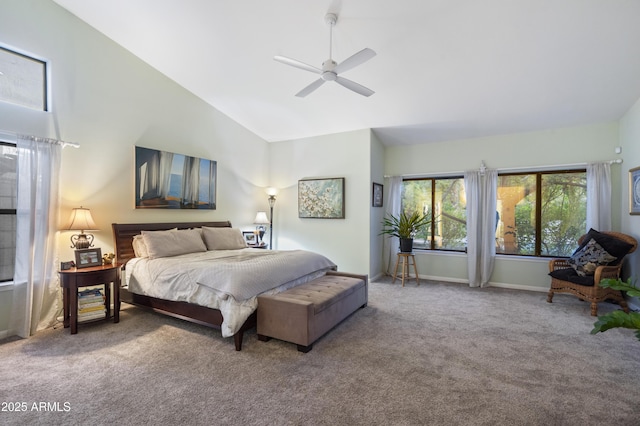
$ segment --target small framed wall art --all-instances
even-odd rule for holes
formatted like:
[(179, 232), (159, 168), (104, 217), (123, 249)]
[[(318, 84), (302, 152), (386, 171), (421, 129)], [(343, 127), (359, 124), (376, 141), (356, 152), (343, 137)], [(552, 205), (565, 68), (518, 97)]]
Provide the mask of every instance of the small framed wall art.
[(345, 219), (345, 199), (344, 195), (345, 185), (345, 178), (325, 178), (323, 179), (306, 179), (298, 181), (298, 210), (300, 218)]
[(630, 199), (629, 197), (630, 215), (640, 215), (640, 166), (629, 170), (629, 191)]
[(373, 182), (372, 199), (372, 206), (375, 207), (382, 207), (383, 205), (383, 186), (384, 185)]

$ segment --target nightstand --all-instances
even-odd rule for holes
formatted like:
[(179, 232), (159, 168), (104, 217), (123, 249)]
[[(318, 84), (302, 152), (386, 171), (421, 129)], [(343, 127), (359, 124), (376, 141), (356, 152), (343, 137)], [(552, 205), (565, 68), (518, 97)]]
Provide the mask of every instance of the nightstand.
[(78, 290), (82, 287), (104, 285), (105, 297), (105, 306), (106, 310), (105, 317), (98, 320), (105, 320), (111, 318), (110, 305), (111, 299), (110, 294), (111, 285), (113, 282), (114, 305), (113, 320), (114, 324), (119, 322), (120, 293), (120, 275), (121, 265), (103, 265), (94, 267), (80, 268), (75, 268), (59, 271), (60, 280), (60, 284), (63, 290), (64, 328), (70, 328), (71, 334), (77, 334), (78, 318)]

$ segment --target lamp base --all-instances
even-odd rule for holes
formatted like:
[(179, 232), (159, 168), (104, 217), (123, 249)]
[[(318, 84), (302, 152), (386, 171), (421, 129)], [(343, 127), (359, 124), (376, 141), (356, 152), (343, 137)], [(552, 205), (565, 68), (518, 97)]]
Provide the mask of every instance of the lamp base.
[[(92, 247), (93, 245), (94, 236), (91, 234), (86, 234), (82, 233), (80, 234), (75, 234), (70, 237), (71, 243), (72, 243), (71, 248), (75, 248), (76, 250), (81, 249), (86, 249)], [(88, 236), (90, 239), (89, 241)]]

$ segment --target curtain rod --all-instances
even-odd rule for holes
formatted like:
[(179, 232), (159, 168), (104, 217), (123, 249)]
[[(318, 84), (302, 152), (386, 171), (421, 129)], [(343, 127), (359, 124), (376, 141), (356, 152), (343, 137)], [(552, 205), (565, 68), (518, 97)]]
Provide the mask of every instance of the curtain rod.
[[(547, 171), (585, 167), (589, 164), (596, 162), (592, 162), (588, 163), (577, 163), (538, 167), (534, 166), (506, 168), (498, 168), (497, 170), (500, 172), (532, 171)], [(440, 177), (460, 176), (464, 174), (464, 171), (453, 171), (455, 172), (431, 173), (407, 174), (398, 175), (403, 178), (433, 177), (435, 176)], [(603, 161), (612, 164), (619, 164), (623, 163), (623, 159), (616, 159)], [(483, 161), (479, 170), (487, 169)], [(384, 175), (384, 178), (394, 177), (392, 175)]]
[(17, 142), (17, 138), (20, 136), (35, 141), (42, 141), (56, 144), (60, 144), (64, 147), (69, 146), (76, 148), (80, 148), (80, 144), (73, 142), (68, 142), (52, 138), (47, 138), (30, 135), (25, 135), (3, 130), (0, 130), (0, 137), (4, 137), (9, 138)]
[[(591, 162), (587, 163), (578, 163), (566, 164), (550, 166), (544, 166), (539, 168), (531, 167), (518, 167), (512, 168), (498, 169), (499, 171), (503, 171), (534, 170), (541, 171), (562, 169), (566, 169), (586, 167), (589, 164), (599, 163), (597, 162)], [(621, 159), (616, 159), (612, 160), (607, 160), (601, 162), (603, 163), (616, 164), (620, 164), (624, 161)]]

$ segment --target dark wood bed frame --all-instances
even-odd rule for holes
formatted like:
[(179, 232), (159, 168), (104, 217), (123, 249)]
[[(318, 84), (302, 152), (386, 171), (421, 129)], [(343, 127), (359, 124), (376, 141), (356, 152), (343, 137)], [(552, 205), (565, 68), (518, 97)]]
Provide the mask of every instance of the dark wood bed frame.
[[(218, 310), (185, 302), (178, 302), (130, 293), (127, 288), (121, 287), (120, 292), (120, 300), (132, 304), (150, 309), (156, 312), (210, 327), (220, 329), (223, 319), (222, 313)], [(218, 221), (216, 222), (187, 222), (165, 223), (112, 224), (115, 246), (116, 262), (124, 266), (131, 259), (135, 257), (132, 244), (134, 236), (140, 234), (142, 230), (150, 231), (174, 229), (185, 229), (205, 226), (210, 227), (231, 227), (231, 223), (227, 221)], [(241, 351), (244, 332), (256, 326), (256, 311), (245, 322), (240, 329), (234, 336), (235, 347), (236, 351)]]

